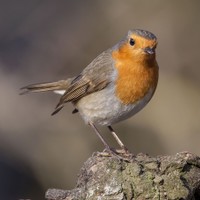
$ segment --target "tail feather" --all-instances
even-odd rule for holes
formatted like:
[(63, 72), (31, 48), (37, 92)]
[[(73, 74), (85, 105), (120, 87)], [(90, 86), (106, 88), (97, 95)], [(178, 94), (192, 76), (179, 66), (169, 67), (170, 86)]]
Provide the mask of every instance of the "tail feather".
[(66, 90), (69, 86), (71, 82), (71, 79), (66, 79), (68, 80), (62, 80), (55, 82), (44, 83), (32, 84), (21, 88), (22, 92), (19, 94), (25, 94), (31, 92), (42, 92), (58, 90)]

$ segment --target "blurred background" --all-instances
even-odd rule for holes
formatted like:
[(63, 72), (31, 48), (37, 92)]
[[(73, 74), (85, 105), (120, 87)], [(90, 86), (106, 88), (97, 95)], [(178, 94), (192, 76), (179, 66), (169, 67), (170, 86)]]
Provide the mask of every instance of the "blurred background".
[[(157, 59), (160, 67), (160, 76), (157, 90), (153, 98), (145, 109), (130, 119), (113, 126), (119, 136), (129, 149), (136, 154), (142, 152), (153, 156), (175, 154), (182, 151), (188, 151), (200, 156), (200, 55), (199, 51), (200, 41), (200, 1), (190, 0), (165, 1), (155, 0), (147, 1), (141, 0), (77, 1), (70, 0), (66, 1), (34, 0), (0, 0), (0, 89), (1, 93), (0, 102), (0, 197), (5, 200), (22, 199), (44, 199), (44, 193), (49, 188), (71, 189), (75, 187), (77, 176), (82, 165), (95, 151), (103, 151), (103, 146), (100, 141), (90, 128), (86, 126), (78, 114), (71, 115), (73, 107), (69, 104), (54, 117), (50, 116), (59, 99), (59, 95), (48, 93), (19, 96), (19, 88), (28, 84), (49, 81), (53, 81), (77, 75), (85, 67), (99, 54), (119, 41), (126, 34), (129, 29), (137, 28), (149, 30), (158, 37)], [(101, 132), (112, 146), (117, 147), (106, 127), (100, 128)]]

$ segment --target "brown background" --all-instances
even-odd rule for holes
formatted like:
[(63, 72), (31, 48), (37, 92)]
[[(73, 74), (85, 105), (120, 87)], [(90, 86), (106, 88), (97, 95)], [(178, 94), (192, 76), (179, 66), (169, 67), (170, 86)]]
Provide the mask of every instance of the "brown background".
[[(20, 87), (32, 83), (44, 81), (52, 81), (66, 78), (77, 74), (101, 52), (117, 43), (130, 29), (139, 28), (151, 31), (158, 37), (159, 43), (157, 51), (157, 58), (160, 68), (160, 77), (158, 87), (154, 97), (147, 107), (133, 118), (113, 126), (120, 137), (131, 151), (135, 153), (142, 152), (152, 155), (174, 154), (181, 151), (188, 151), (200, 155), (200, 84), (200, 2), (193, 0), (162, 1), (158, 0), (145, 1), (121, 0), (69, 1), (13, 0), (0, 0), (0, 90), (1, 94), (0, 101), (0, 198), (5, 199), (30, 198), (35, 199), (42, 199), (47, 188), (53, 187), (69, 189), (74, 187), (77, 174), (84, 161), (95, 151), (102, 151), (103, 147), (101, 143), (90, 128), (86, 126), (79, 116), (70, 114), (73, 109), (70, 104), (55, 117), (50, 116), (60, 97), (51, 93), (22, 96), (18, 95)], [(114, 140), (110, 136), (107, 129), (103, 127), (101, 131), (110, 143), (115, 146)]]

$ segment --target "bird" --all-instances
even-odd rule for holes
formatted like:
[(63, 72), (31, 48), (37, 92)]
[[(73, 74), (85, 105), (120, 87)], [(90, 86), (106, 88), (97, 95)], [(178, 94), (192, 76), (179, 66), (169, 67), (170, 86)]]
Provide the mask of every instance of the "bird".
[(123, 151), (128, 152), (128, 149), (120, 139), (112, 127), (112, 125), (131, 117), (140, 111), (150, 100), (154, 94), (158, 83), (159, 69), (156, 58), (157, 37), (152, 33), (146, 30), (138, 29), (132, 29), (114, 46), (106, 50), (99, 55), (76, 76), (54, 82), (48, 82), (33, 84), (23, 87), (21, 94), (25, 94), (31, 92), (41, 92), (52, 91), (61, 95), (61, 97), (52, 115), (54, 115), (62, 109), (66, 103), (71, 102), (74, 108), (73, 113), (79, 113), (84, 122), (92, 128), (104, 145), (106, 150), (116, 155), (116, 152), (106, 141), (100, 132), (97, 128), (97, 125), (103, 126), (107, 126), (112, 135)]

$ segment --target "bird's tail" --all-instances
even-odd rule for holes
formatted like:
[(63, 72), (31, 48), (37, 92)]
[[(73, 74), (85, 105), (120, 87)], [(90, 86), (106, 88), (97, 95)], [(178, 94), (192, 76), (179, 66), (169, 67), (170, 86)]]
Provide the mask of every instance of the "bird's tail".
[(40, 92), (53, 91), (57, 91), (59, 94), (59, 91), (67, 90), (67, 89), (69, 86), (71, 82), (71, 79), (66, 79), (68, 80), (62, 80), (55, 82), (44, 83), (32, 84), (21, 88), (22, 92), (19, 94), (25, 94), (31, 92)]

